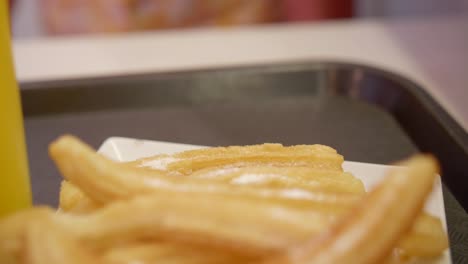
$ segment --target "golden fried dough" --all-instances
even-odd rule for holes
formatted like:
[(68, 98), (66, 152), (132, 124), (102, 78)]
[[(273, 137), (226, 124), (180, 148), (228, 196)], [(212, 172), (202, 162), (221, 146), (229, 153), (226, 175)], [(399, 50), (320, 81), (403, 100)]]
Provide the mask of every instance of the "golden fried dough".
[(405, 259), (438, 257), (448, 246), (448, 239), (440, 220), (422, 211), (423, 204), (432, 187), (438, 164), (432, 157), (422, 155), (416, 156), (400, 164), (406, 167), (392, 170), (382, 183), (369, 193), (365, 192), (362, 182), (340, 168), (344, 158), (331, 148), (320, 145), (285, 147), (279, 144), (209, 148), (151, 157), (128, 163), (117, 163), (102, 156), (73, 136), (63, 136), (50, 145), (50, 154), (64, 178), (60, 194), (60, 211), (42, 207), (29, 209), (0, 220), (0, 263), (44, 264), (64, 263), (139, 264), (268, 263), (399, 263)]

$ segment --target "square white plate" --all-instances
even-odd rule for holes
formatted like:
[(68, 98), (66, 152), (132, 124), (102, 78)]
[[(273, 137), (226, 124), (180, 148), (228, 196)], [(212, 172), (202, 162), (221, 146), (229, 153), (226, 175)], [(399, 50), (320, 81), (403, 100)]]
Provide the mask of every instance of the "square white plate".
[[(137, 139), (117, 137), (111, 137), (104, 141), (99, 150), (100, 153), (116, 161), (129, 161), (158, 154), (170, 154), (182, 151), (194, 149), (203, 148), (202, 146), (156, 141), (143, 140)], [(344, 170), (350, 172), (356, 177), (362, 180), (367, 190), (371, 188), (381, 180), (391, 166), (385, 165), (373, 164), (357, 162), (345, 161), (343, 165)], [(440, 218), (446, 228), (446, 222), (441, 182), (439, 177), (435, 183), (433, 191), (426, 204), (425, 210), (429, 213)], [(434, 264), (452, 264), (448, 250), (438, 259), (433, 261), (419, 262), (417, 263)]]

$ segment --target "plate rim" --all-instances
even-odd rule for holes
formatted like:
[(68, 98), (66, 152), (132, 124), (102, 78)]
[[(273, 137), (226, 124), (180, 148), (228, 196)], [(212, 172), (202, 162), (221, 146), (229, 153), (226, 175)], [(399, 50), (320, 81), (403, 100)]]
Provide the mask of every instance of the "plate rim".
[[(99, 153), (109, 158), (116, 160), (120, 162), (129, 161), (129, 160), (122, 159), (122, 157), (118, 150), (119, 148), (118, 144), (132, 144), (141, 145), (146, 143), (153, 144), (161, 144), (165, 146), (170, 146), (186, 150), (193, 149), (198, 149), (211, 146), (196, 145), (184, 143), (179, 143), (175, 142), (154, 140), (127, 137), (113, 136), (107, 138), (103, 141), (98, 149), (98, 153)], [(434, 189), (432, 195), (437, 195), (436, 199), (439, 203), (438, 213), (437, 217), (441, 219), (444, 229), (448, 237), (448, 230), (445, 209), (445, 203), (443, 195), (441, 178), (439, 174), (434, 183), (439, 188)], [(382, 164), (362, 162), (345, 160), (343, 164), (345, 168), (351, 166), (376, 167), (379, 169), (387, 170), (398, 166), (392, 165)], [(441, 262), (438, 264), (452, 264), (451, 249), (449, 243), (449, 247), (444, 253), (446, 262)], [(156, 153), (152, 154), (156, 156)]]

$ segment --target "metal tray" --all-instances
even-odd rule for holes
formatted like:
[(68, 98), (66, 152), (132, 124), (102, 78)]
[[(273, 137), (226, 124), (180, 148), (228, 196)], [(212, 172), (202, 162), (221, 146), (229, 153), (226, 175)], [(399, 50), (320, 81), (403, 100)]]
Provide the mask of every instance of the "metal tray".
[(449, 191), (444, 187), (444, 195), (454, 263), (468, 263), (465, 240), (468, 234), (467, 215), (451, 193), (453, 193), (464, 207), (468, 208), (468, 195), (465, 191), (468, 185), (468, 134), (417, 84), (394, 74), (365, 66), (337, 63), (305, 63), (170, 73), (149, 74), (21, 84), (33, 190), (35, 202), (55, 205), (57, 201), (60, 177), (47, 155), (47, 144), (60, 134), (73, 133), (96, 147), (106, 138), (112, 136), (121, 136), (204, 145), (221, 145), (248, 144), (264, 142), (281, 142), (286, 144), (319, 143), (333, 146), (349, 160), (384, 164), (396, 161), (418, 151), (433, 152), (442, 162), (443, 180)]

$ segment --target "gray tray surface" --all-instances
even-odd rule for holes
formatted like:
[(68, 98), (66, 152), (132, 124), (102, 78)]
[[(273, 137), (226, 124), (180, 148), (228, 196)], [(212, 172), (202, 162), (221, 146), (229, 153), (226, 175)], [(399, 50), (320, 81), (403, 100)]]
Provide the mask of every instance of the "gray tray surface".
[[(149, 75), (68, 82), (23, 84), (23, 101), (26, 120), (26, 129), (35, 203), (57, 205), (60, 176), (47, 155), (47, 145), (58, 136), (64, 133), (73, 133), (97, 148), (109, 136), (120, 136), (214, 146), (223, 145), (250, 144), (266, 142), (280, 142), (286, 144), (307, 144), (318, 143), (332, 146), (345, 156), (347, 160), (387, 164), (406, 157), (419, 151), (419, 147), (427, 148), (427, 143), (415, 142), (414, 138), (417, 131), (408, 131), (408, 127), (418, 130), (418, 126), (411, 126), (396, 111), (402, 111), (401, 101), (407, 101), (406, 105), (423, 104), (419, 100), (415, 103), (406, 97), (404, 92), (381, 87), (400, 85), (386, 73), (352, 65), (324, 64), (297, 65), (267, 68), (241, 69), (161, 75)], [(454, 263), (468, 263), (466, 248), (468, 239), (467, 214), (444, 185), (444, 195), (452, 252)], [(415, 110), (410, 107), (408, 111), (414, 114), (423, 111), (420, 106)], [(445, 142), (458, 141), (459, 137), (447, 138)], [(450, 128), (456, 135), (463, 134), (456, 128)], [(442, 153), (447, 149), (436, 149)]]

